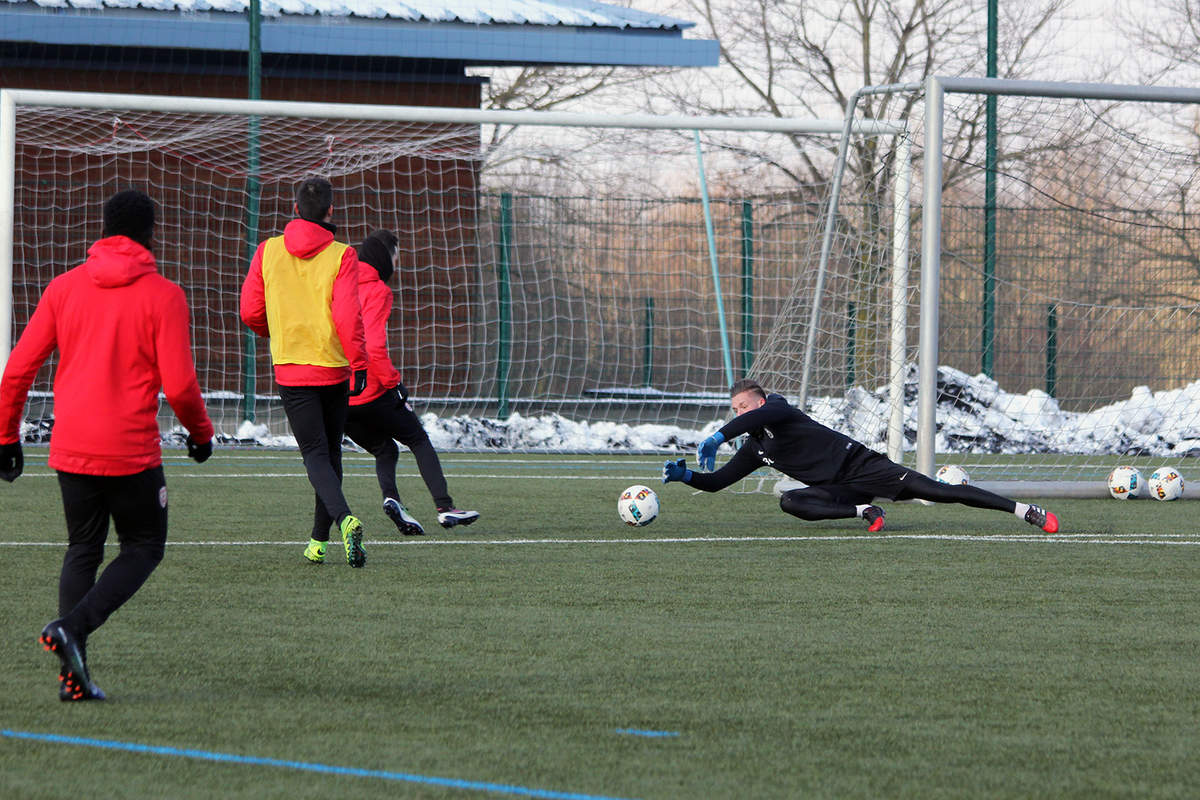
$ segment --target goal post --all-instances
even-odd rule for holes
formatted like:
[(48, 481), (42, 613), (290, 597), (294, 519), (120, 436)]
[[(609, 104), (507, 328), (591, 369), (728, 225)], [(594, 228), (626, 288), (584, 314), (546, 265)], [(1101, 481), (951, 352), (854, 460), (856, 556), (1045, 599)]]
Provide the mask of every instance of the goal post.
[[(265, 350), (242, 346), (247, 336), (237, 317), (237, 293), (256, 239), (279, 233), (290, 217), (293, 186), (310, 173), (333, 180), (338, 239), (354, 244), (373, 228), (389, 227), (401, 234), (402, 264), (390, 328), (392, 353), (419, 406), (455, 430), (485, 422), (439, 446), (539, 449), (540, 428), (577, 425), (702, 426), (726, 416), (729, 371), (747, 372), (797, 279), (796, 271), (809, 250), (828, 185), (780, 181), (796, 163), (821, 161), (833, 154), (844, 120), (662, 116), (639, 114), (499, 111), (35, 91), (0, 89), (0, 279), (4, 293), (0, 365), (50, 277), (84, 260), (86, 247), (99, 236), (99, 206), (110, 192), (133, 184), (148, 189), (162, 210), (154, 251), (163, 273), (183, 286), (190, 302), (198, 373), (222, 435), (234, 441), (276, 441), (286, 433)], [(620, 449), (670, 449), (669, 437), (615, 433), (611, 446)], [(35, 384), (28, 421), (46, 420), (51, 363)], [(897, 127), (858, 119), (851, 137), (892, 136)], [(737, 362), (722, 328), (741, 337)], [(518, 439), (507, 422), (520, 416), (526, 427)], [(176, 427), (164, 408), (163, 430)]]
[[(1070, 133), (1066, 158), (1084, 147), (1095, 160), (1072, 181), (1061, 166), (1047, 173), (1030, 168), (1026, 184), (1044, 193), (1051, 202), (1108, 224), (1137, 225), (1117, 218), (1119, 208), (1107, 207), (1118, 192), (1130, 211), (1157, 217), (1156, 232), (1169, 231), (1186, 239), (1195, 224), (1195, 187), (1194, 139), (1182, 138), (1169, 121), (1179, 109), (1193, 115), (1200, 106), (1200, 89), (1128, 85), (931, 77), (925, 85), (926, 108), (924, 197), (925, 221), (922, 249), (922, 297), (940, 297), (944, 195), (942, 173), (945, 157), (946, 95), (1046, 99), (1058, 107), (1108, 100), (1110, 108), (1082, 112), (1104, 124)], [(1085, 431), (1092, 442), (1110, 441), (1110, 447), (1098, 446), (1095, 453), (1069, 453), (1073, 443), (1065, 442), (1067, 460), (1046, 474), (1044, 466), (1033, 470), (1026, 482), (1058, 494), (1103, 496), (1105, 473), (1131, 458), (1147, 475), (1162, 462), (1188, 473), (1186, 460), (1200, 453), (1200, 403), (1164, 401), (1153, 410), (1163, 417), (1157, 448), (1151, 442), (1131, 445), (1116, 432), (1102, 429)], [(1146, 353), (1171, 338), (1181, 343), (1194, 341), (1200, 309), (1200, 293), (1174, 292), (1170, 298), (1144, 288), (1140, 295), (1128, 290), (1118, 303), (1084, 303), (1080, 297), (1050, 297), (1047, 307), (1072, 306), (1063, 313), (1057, 309), (1047, 326), (1045, 352), (1047, 375), (1061, 354), (1050, 351), (1050, 336), (1061, 337), (1059, 317), (1077, 318), (1079, 327), (1112, 332), (1136, 327), (1134, 347)], [(935, 421), (937, 408), (938, 316), (925, 316), (923, 305), (920, 352), (920, 408), (918, 418), (917, 468), (928, 474), (935, 468)], [(1189, 363), (1186, 383), (1174, 375), (1148, 371), (1124, 377), (1131, 400), (1147, 388), (1162, 394), (1195, 391), (1199, 365), (1186, 348), (1170, 348), (1170, 356)], [(1142, 262), (1134, 269), (1158, 271), (1156, 278), (1169, 284), (1196, 280), (1196, 269), (1172, 270), (1170, 261), (1179, 255), (1159, 250), (1157, 259)], [(1061, 398), (1084, 415), (1108, 404), (1111, 396)], [(1103, 362), (1124, 371), (1130, 354), (1118, 350), (1100, 355)], [(1102, 332), (1076, 338), (1083, 348), (1103, 349)], [(1172, 209), (1172, 198), (1164, 197), (1159, 181), (1176, 184), (1180, 204)], [(1101, 377), (1085, 373), (1077, 377), (1084, 385)], [(1121, 272), (1120, 254), (1112, 253), (1114, 265)], [(1152, 113), (1150, 104), (1165, 110), (1164, 116)], [(1122, 166), (1117, 172), (1106, 158)], [(1135, 429), (1143, 420), (1129, 419)], [(1135, 242), (1126, 250), (1146, 247)], [(1043, 391), (1055, 386), (1048, 378)], [(1158, 323), (1165, 314), (1167, 327)]]
[[(1143, 86), (932, 77), (918, 85), (868, 87), (859, 93), (906, 93), (916, 111), (909, 122), (914, 163), (920, 164), (920, 286), (907, 302), (920, 310), (905, 338), (909, 360), (904, 405), (888, 408), (878, 386), (849, 382), (842, 393), (824, 377), (807, 394), (810, 413), (882, 450), (881, 413), (902, 416), (905, 460), (930, 476), (941, 463), (965, 467), (975, 482), (1015, 496), (1104, 496), (1106, 474), (1121, 463), (1138, 467), (1146, 478), (1161, 465), (1190, 476), (1200, 451), (1200, 263), (1194, 234), (1200, 226), (1200, 167), (1195, 156), (1200, 139), (1193, 124), (1200, 106), (1200, 89)], [(831, 202), (831, 208), (866, 218), (882, 213), (883, 199), (867, 179)], [(849, 275), (878, 260), (878, 246), (861, 241), (865, 226), (842, 247)], [(987, 98), (998, 102), (999, 155), (992, 168), (981, 149)], [(844, 309), (855, 294), (842, 291), (825, 298), (826, 306), (841, 314), (815, 332), (826, 341), (851, 317)], [(895, 179), (884, 154), (875, 153), (876, 173)], [(991, 179), (1000, 190), (993, 207), (985, 201)], [(995, 272), (985, 268), (993, 246)], [(782, 338), (773, 343), (779, 352), (789, 352)]]
[[(844, 137), (839, 154), (857, 156), (856, 169), (830, 202), (821, 225), (832, 234), (832, 253), (810, 253), (812, 272), (828, 276), (827, 285), (800, 280), (757, 361), (763, 376), (821, 421), (931, 476), (942, 463), (966, 468), (972, 481), (1013, 497), (1105, 497), (1105, 477), (1119, 464), (1134, 465), (1146, 479), (1161, 466), (1191, 477), (1200, 449), (1200, 256), (1194, 232), (1200, 228), (1199, 89), (934, 77), (921, 84), (867, 86), (847, 105), (846, 120), (862, 113), (860, 97), (896, 94), (894, 107), (912, 107), (905, 136), (871, 139), (871, 149)], [(910, 147), (919, 187), (912, 226), (921, 248), (910, 257), (883, 252), (889, 212), (897, 229), (904, 214), (880, 188), (902, 181), (900, 149)], [(882, 264), (893, 271), (893, 300), (913, 321), (906, 331), (893, 330), (891, 347), (878, 314)], [(983, 148), (987, 98), (997, 98), (998, 153), (993, 167)], [(905, 261), (920, 270), (919, 287), (901, 290)], [(887, 349), (894, 370), (886, 381), (881, 363)], [(821, 309), (805, 305), (820, 295)]]

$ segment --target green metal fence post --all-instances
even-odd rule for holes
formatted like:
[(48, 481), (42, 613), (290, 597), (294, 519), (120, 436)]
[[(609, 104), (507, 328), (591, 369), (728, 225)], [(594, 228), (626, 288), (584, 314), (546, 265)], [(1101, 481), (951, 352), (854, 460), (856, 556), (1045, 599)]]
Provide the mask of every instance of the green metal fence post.
[[(985, 166), (985, 201), (983, 277), (981, 359), (981, 373), (994, 378), (995, 315), (996, 223), (997, 119), (997, 96), (989, 93), (986, 97)], [(987, 11), (987, 77), (992, 78), (997, 76), (998, 0), (988, 0)]]
[(742, 294), (742, 367), (743, 376), (749, 374), (753, 359), (753, 259), (754, 251), (753, 228), (753, 206), (749, 200), (742, 202), (742, 277), (743, 281)]
[[(247, 199), (246, 224), (246, 240), (247, 264), (252, 258), (257, 246), (260, 210), (260, 141), (259, 118), (251, 115), (248, 120), (248, 137), (246, 189)], [(248, 61), (248, 97), (252, 100), (261, 99), (261, 0), (250, 0), (248, 12), (249, 34)], [(253, 331), (244, 329), (242, 418), (253, 423), (256, 417), (256, 339)]]
[(855, 384), (856, 372), (856, 314), (857, 310), (855, 301), (848, 301), (847, 306), (847, 314), (846, 335), (847, 341), (845, 385), (848, 390)]
[(1057, 371), (1057, 304), (1049, 304), (1047, 308), (1046, 343), (1046, 354), (1045, 377), (1046, 393), (1052, 398), (1056, 397)]
[(511, 301), (510, 272), (513, 242), (512, 195), (504, 192), (500, 199), (500, 242), (498, 286), (498, 341), (497, 364), (497, 412), (500, 419), (506, 419), (509, 415), (508, 379), (510, 354), (510, 338)]
[(648, 387), (652, 386), (653, 370), (653, 339), (654, 317), (654, 297), (646, 297), (645, 303), (644, 342), (643, 375), (643, 386)]

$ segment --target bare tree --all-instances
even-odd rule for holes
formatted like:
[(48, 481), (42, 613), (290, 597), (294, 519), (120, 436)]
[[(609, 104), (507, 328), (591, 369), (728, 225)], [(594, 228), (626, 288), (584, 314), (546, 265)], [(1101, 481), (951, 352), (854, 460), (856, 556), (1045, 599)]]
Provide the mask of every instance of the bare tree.
[[(655, 78), (645, 100), (647, 107), (693, 113), (840, 118), (852, 94), (862, 86), (919, 83), (931, 75), (985, 75), (987, 22), (984, 4), (970, 0), (817, 0), (813, 2), (779, 2), (775, 0), (678, 0), (677, 15), (701, 20), (702, 34), (720, 40), (722, 67)], [(1001, 3), (998, 75), (1012, 78), (1028, 77), (1053, 54), (1053, 38), (1068, 0), (1036, 0), (1020, 3)], [(760, 153), (791, 185), (822, 184), (828, 179), (829, 159), (815, 158), (810, 142), (795, 140), (792, 152)], [(921, 99), (917, 92), (865, 96), (856, 111), (867, 118), (906, 122)], [(947, 138), (954, 142), (951, 157), (968, 160), (976, 156), (983, 134), (983, 103), (976, 110), (950, 122)], [(861, 140), (848, 161), (851, 173), (866, 183), (865, 188), (888, 172), (874, 141)], [(951, 165), (945, 178), (952, 183), (956, 173)]]

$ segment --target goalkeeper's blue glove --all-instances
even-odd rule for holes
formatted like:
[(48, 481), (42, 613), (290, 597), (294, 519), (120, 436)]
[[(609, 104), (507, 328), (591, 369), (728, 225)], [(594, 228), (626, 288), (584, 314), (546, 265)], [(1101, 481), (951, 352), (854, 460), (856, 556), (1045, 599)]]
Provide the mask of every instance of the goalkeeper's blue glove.
[(688, 482), (692, 476), (692, 471), (686, 467), (686, 461), (683, 457), (675, 461), (667, 461), (664, 466), (663, 471), (663, 483), (674, 481)]
[(718, 431), (701, 442), (698, 448), (698, 461), (700, 469), (710, 471), (715, 470), (715, 457), (719, 445), (725, 441), (724, 435)]

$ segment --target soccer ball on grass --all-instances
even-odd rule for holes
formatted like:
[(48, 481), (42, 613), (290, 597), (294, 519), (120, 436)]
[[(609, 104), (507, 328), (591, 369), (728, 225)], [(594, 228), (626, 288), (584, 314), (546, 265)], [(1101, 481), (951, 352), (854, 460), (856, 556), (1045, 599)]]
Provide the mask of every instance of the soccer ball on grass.
[(1107, 479), (1107, 487), (1112, 497), (1121, 500), (1136, 498), (1142, 496), (1144, 483), (1142, 475), (1137, 468), (1129, 466), (1118, 466), (1111, 471)]
[(1162, 467), (1153, 472), (1148, 482), (1150, 496), (1163, 501), (1171, 501), (1179, 498), (1184, 493), (1184, 480), (1176, 469), (1169, 467)]
[(962, 485), (969, 485), (969, 475), (965, 470), (956, 465), (944, 465), (938, 469), (935, 476), (937, 481), (945, 484)]
[(651, 489), (643, 485), (633, 485), (624, 490), (619, 497), (617, 505), (620, 517), (628, 525), (638, 527), (650, 524), (659, 514), (659, 502), (656, 493)]

